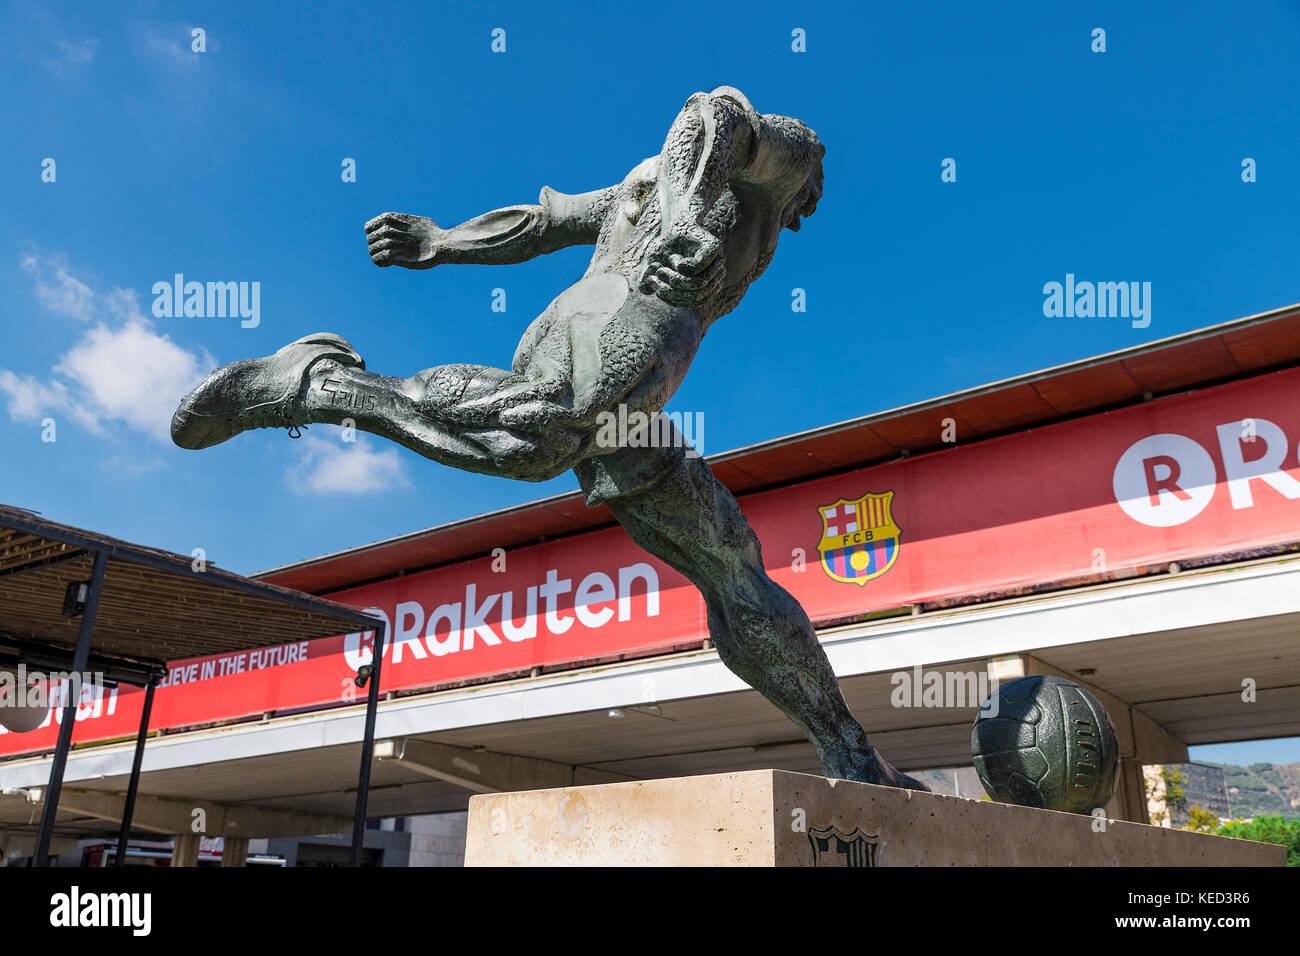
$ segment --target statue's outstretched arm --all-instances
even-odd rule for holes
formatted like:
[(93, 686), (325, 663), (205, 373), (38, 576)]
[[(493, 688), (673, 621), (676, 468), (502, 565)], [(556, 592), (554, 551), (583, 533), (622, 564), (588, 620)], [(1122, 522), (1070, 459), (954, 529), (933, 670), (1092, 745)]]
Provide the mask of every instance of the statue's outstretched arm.
[(579, 195), (564, 195), (544, 186), (538, 204), (512, 206), (490, 212), (448, 229), (440, 228), (429, 218), (400, 213), (385, 213), (365, 224), (370, 255), (376, 265), (423, 269), (442, 264), (514, 264), (570, 246), (596, 243), (603, 217), (615, 198), (615, 186)]

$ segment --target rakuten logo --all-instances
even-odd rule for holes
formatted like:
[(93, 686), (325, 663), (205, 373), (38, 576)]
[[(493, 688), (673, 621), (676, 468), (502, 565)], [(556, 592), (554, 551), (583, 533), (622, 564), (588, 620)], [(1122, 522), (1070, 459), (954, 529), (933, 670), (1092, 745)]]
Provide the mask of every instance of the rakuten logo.
[[(543, 584), (528, 587), (523, 596), (522, 620), (517, 622), (516, 592), (505, 591), (478, 597), (477, 584), (465, 585), (463, 601), (439, 605), (429, 613), (418, 600), (397, 603), (394, 623), (383, 609), (367, 607), (366, 611), (386, 621), (391, 639), (385, 642), (385, 654), (396, 665), (407, 655), (419, 659), (473, 650), (477, 642), (482, 646), (502, 645), (502, 640), (515, 643), (536, 638), (540, 621), (548, 635), (561, 636), (576, 623), (595, 630), (615, 619), (626, 622), (633, 617), (633, 590), (644, 591), (644, 617), (659, 615), (659, 582), (656, 570), (645, 562), (619, 568), (617, 583), (606, 573), (594, 572), (583, 577), (575, 591), (572, 578), (559, 578), (557, 570), (548, 570)], [(346, 661), (354, 671), (371, 660), (371, 647), (362, 645), (361, 632), (345, 636), (344, 651)], [(572, 614), (566, 613), (561, 603), (571, 604)], [(571, 601), (560, 600), (571, 593)]]
[[(1210, 452), (1198, 442), (1183, 435), (1164, 433), (1153, 435), (1134, 443), (1120, 458), (1113, 473), (1113, 489), (1117, 503), (1132, 519), (1151, 527), (1173, 527), (1191, 520), (1201, 513), (1214, 497), (1219, 479), (1218, 467)], [(1257, 481), (1290, 500), (1300, 499), (1300, 481), (1283, 469), (1289, 450), (1287, 437), (1278, 425), (1265, 419), (1246, 419), (1217, 426), (1219, 460), (1233, 509), (1252, 508)]]

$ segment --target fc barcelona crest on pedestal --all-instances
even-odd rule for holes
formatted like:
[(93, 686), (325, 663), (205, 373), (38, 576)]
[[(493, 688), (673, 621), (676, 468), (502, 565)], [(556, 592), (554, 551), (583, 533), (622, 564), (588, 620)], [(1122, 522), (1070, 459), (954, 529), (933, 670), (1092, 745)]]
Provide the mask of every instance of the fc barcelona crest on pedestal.
[(897, 559), (901, 545), (901, 532), (892, 515), (892, 503), (895, 492), (891, 490), (883, 493), (868, 493), (856, 499), (841, 499), (818, 508), (822, 523), (822, 537), (818, 546), (823, 569), (833, 580), (861, 585), (887, 572)]
[(880, 847), (880, 838), (878, 834), (868, 834), (859, 828), (847, 833), (834, 825), (810, 829), (808, 836), (812, 851), (812, 866), (819, 867), (862, 868), (877, 866)]

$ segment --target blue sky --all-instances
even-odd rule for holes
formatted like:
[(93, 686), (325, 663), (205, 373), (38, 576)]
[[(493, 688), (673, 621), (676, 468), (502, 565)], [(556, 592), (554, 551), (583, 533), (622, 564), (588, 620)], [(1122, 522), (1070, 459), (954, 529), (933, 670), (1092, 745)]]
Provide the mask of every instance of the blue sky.
[(1289, 763), (1300, 762), (1300, 738), (1275, 738), (1266, 740), (1197, 746), (1189, 748), (1189, 759), (1195, 761), (1232, 764), (1247, 766), (1255, 762)]
[[(216, 363), (266, 353), (311, 331), (345, 334), (375, 370), (402, 375), (446, 361), (506, 365), (525, 325), (586, 268), (582, 248), (507, 268), (376, 269), (367, 257), (362, 222), (387, 209), (424, 214), (446, 226), (497, 206), (534, 201), (542, 184), (573, 193), (608, 185), (660, 148), (668, 124), (690, 93), (726, 84), (741, 88), (761, 111), (798, 115), (826, 144), (824, 200), (800, 234), (786, 234), (775, 262), (738, 310), (715, 326), (670, 409), (704, 413), (708, 454), (1300, 301), (1297, 202), (1300, 198), (1300, 4), (1275, 0), (1244, 7), (1209, 3), (658, 4), (646, 9), (606, 3), (491, 4), (15, 3), (1, 9), (0, 192), (0, 447), (6, 452), (0, 499), (63, 521), (185, 553), (201, 546), (216, 564), (248, 573), (576, 487), (570, 476), (536, 486), (456, 472), (374, 439), (347, 446), (325, 425), (292, 442), (283, 431), (258, 431), (201, 454), (172, 448), (164, 428), (177, 399)], [(1137, 330), (1127, 320), (1044, 318), (1042, 286), (1065, 276), (1152, 283), (1152, 324)], [(260, 282), (260, 325), (242, 329), (237, 319), (154, 318), (151, 287), (178, 272), (193, 280)], [(792, 288), (806, 289), (807, 313), (790, 312)], [(956, 159), (957, 182), (940, 182), (940, 162)], [(357, 182), (340, 181), (343, 158), (357, 160)], [(1243, 158), (1256, 160), (1258, 182), (1242, 183)], [(193, 28), (206, 30), (206, 53), (191, 51)], [(57, 441), (42, 442), (42, 418), (54, 418)], [(793, 29), (806, 30), (806, 53), (790, 49)], [(492, 29), (505, 29), (506, 52), (491, 51)], [(1091, 52), (1095, 27), (1106, 29), (1106, 52)], [(44, 158), (56, 160), (56, 182), (41, 181)], [(506, 312), (491, 311), (495, 288), (506, 289)]]

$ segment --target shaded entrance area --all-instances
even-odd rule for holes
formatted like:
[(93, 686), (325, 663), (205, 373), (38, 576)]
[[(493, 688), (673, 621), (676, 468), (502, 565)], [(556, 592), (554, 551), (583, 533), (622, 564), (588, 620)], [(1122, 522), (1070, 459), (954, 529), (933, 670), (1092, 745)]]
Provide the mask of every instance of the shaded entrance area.
[[(201, 835), (220, 835), (247, 843), (249, 837), (280, 835), (280, 827), (303, 825), (271, 813), (253, 813), (220, 805), (196, 807), (185, 801), (168, 802), (138, 794), (154, 689), (165, 676), (168, 661), (289, 644), (356, 630), (374, 631), (376, 648), (384, 646), (384, 624), (354, 608), (311, 595), (239, 576), (213, 566), (200, 554), (182, 556), (56, 523), (23, 509), (0, 505), (0, 666), (8, 672), (13, 692), (46, 697), (58, 724), (58, 739), (48, 760), (48, 777), (43, 787), (6, 787), (0, 799), (7, 840), (30, 836), (34, 865), (47, 865), (54, 838), (86, 832), (76, 821), (97, 820), (118, 831), (116, 865), (122, 865), (140, 801), (150, 803), (151, 831), (176, 835), (176, 865), (195, 864)], [(145, 706), (132, 751), (130, 773), (117, 789), (92, 793), (62, 789), (79, 708), (83, 700), (121, 682), (146, 687)], [(351, 863), (360, 864), (367, 810), (381, 655), (375, 655), (373, 665), (357, 676), (368, 688), (352, 824)], [(343, 830), (333, 816), (319, 832)]]

